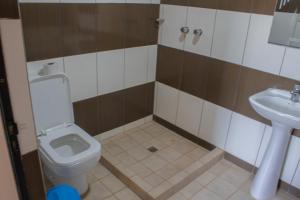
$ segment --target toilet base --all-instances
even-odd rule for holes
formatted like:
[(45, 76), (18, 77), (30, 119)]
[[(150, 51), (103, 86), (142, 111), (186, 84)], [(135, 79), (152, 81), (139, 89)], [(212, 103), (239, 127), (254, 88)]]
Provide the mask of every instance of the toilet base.
[(80, 194), (80, 195), (84, 195), (87, 191), (88, 192), (89, 187), (87, 179), (87, 175), (86, 174), (70, 177), (61, 177), (47, 173), (48, 171), (44, 170), (46, 171), (46, 175), (49, 180), (55, 185), (60, 184), (67, 184), (72, 186), (77, 189)]

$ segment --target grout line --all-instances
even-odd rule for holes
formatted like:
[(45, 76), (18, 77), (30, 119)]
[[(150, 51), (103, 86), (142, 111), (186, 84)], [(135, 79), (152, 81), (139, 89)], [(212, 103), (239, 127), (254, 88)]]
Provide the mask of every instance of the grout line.
[(279, 75), (280, 77), (283, 69), (283, 66), (286, 55), (287, 51), (287, 47), (285, 47), (284, 52), (284, 53), (281, 64), (279, 72), (278, 76)]
[(252, 15), (254, 14), (250, 14), (249, 20), (248, 24), (246, 37), (244, 45), (243, 53), (241, 63), (241, 64), (239, 65), (244, 66), (244, 61), (246, 50), (247, 45), (249, 37), (249, 33), (252, 20)]
[(267, 125), (264, 125), (264, 129), (262, 138), (260, 142), (260, 143), (256, 157), (255, 161), (253, 165), (254, 166), (253, 169), (252, 173), (254, 173), (254, 171), (256, 167), (256, 165), (259, 155), (262, 145), (265, 135), (266, 135)]
[(214, 43), (215, 33), (217, 20), (218, 10), (215, 10), (214, 21), (213, 31), (212, 36), (212, 40), (210, 48), (210, 52), (209, 57), (212, 57), (213, 45)]
[(224, 146), (224, 151), (227, 152), (226, 149), (227, 144), (228, 142), (229, 132), (231, 127), (233, 115), (234, 113), (235, 112), (231, 111), (229, 123), (227, 130), (227, 132), (225, 141)]

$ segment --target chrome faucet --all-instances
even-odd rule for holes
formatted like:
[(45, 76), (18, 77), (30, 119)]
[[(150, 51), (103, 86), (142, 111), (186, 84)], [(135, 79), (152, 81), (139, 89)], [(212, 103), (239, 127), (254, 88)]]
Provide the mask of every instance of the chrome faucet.
[(290, 91), (291, 95), (291, 101), (294, 102), (299, 102), (300, 92), (300, 85), (297, 84), (293, 86), (295, 87)]

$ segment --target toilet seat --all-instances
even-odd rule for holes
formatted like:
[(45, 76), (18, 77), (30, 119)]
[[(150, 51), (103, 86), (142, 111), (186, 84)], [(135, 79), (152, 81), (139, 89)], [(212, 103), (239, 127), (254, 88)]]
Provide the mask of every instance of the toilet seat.
[[(66, 125), (63, 125), (63, 127), (52, 128), (54, 129), (50, 131), (47, 131), (47, 135), (45, 136), (41, 136), (39, 137), (40, 145), (40, 149), (45, 156), (55, 165), (61, 167), (70, 167), (79, 163), (80, 162), (81, 163), (87, 161), (92, 158), (99, 155), (100, 157), (99, 151), (101, 151), (101, 147), (99, 143), (87, 133), (82, 129), (75, 124), (70, 124)], [(58, 153), (50, 144), (51, 142), (55, 140), (71, 134), (72, 134), (76, 135), (80, 137), (89, 145), (87, 149), (77, 154), (69, 156), (63, 156)]]

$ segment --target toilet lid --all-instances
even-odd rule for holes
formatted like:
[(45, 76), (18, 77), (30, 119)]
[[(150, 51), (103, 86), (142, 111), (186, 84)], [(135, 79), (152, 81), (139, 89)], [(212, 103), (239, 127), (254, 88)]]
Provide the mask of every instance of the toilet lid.
[(46, 130), (60, 125), (66, 123), (74, 123), (73, 109), (71, 100), (70, 91), (70, 86), (68, 77), (64, 74), (52, 74), (54, 75), (38, 76), (34, 78), (30, 81), (30, 87), (34, 116), (37, 132), (39, 134), (41, 130)]

